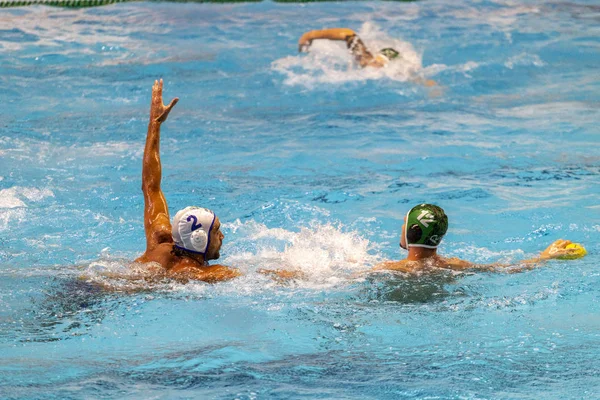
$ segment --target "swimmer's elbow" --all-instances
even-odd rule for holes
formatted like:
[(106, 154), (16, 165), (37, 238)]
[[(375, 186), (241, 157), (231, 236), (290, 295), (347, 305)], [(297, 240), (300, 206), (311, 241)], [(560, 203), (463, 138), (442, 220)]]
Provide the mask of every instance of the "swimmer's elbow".
[(353, 30), (348, 28), (338, 28), (338, 31), (340, 35), (346, 37), (355, 36), (356, 34), (357, 33)]
[(355, 32), (351, 29), (345, 28), (341, 28), (340, 31), (340, 36), (345, 40), (349, 39), (347, 38), (352, 38), (355, 36), (357, 36), (356, 32)]
[(160, 187), (161, 183), (160, 179), (158, 179), (151, 177), (144, 177), (143, 176), (142, 181), (141, 189), (143, 193), (151, 193), (160, 191), (161, 189)]

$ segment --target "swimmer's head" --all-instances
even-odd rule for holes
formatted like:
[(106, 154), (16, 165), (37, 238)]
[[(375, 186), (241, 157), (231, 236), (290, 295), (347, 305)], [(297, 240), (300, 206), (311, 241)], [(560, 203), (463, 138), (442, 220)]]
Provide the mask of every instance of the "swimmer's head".
[(402, 228), (402, 232), (400, 242), (400, 246), (405, 249), (412, 247), (417, 247), (433, 249), (437, 248), (448, 228), (448, 219), (442, 208), (435, 205), (427, 204), (422, 204), (412, 208), (407, 214), (405, 218), (405, 222)]
[(400, 55), (400, 53), (394, 49), (392, 48), (385, 48), (379, 51), (379, 55), (383, 55), (387, 60), (391, 61), (399, 57)]
[(196, 254), (200, 254), (204, 256), (204, 260), (217, 259), (220, 257), (220, 250), (224, 236), (220, 230), (220, 221), (212, 211), (205, 208), (197, 207), (186, 207), (175, 215), (172, 225), (172, 235), (174, 242), (176, 248)]

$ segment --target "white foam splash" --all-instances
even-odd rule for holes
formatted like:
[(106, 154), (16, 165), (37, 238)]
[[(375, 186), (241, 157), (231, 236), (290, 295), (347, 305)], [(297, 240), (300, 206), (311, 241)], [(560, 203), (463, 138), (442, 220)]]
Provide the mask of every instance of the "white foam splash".
[(17, 208), (26, 207), (26, 204), (24, 202), (14, 195), (14, 190), (8, 189), (0, 190), (0, 208)]
[[(345, 232), (342, 226), (335, 226), (328, 224), (313, 223), (306, 227), (302, 227), (298, 233), (279, 228), (272, 229), (251, 220), (238, 227), (244, 235), (245, 239), (256, 243), (256, 248), (254, 252), (246, 251), (234, 252), (224, 260), (227, 264), (238, 266), (245, 271), (255, 271), (261, 269), (282, 269), (302, 272), (309, 281), (333, 284), (347, 279), (352, 273), (368, 269), (378, 261), (378, 257), (368, 253), (373, 247), (368, 240), (360, 236), (358, 232)], [(232, 247), (246, 247), (234, 242)]]
[(16, 208), (27, 207), (26, 203), (21, 198), (35, 202), (40, 201), (47, 197), (55, 197), (52, 191), (48, 189), (43, 189), (20, 187), (16, 186), (11, 188), (0, 190), (0, 209), (5, 208)]
[(390, 37), (370, 22), (365, 22), (358, 33), (370, 52), (375, 53), (380, 49), (388, 47), (394, 48), (400, 52), (402, 59), (392, 62), (386, 68), (362, 68), (354, 63), (344, 42), (324, 40), (317, 40), (313, 42), (309, 53), (286, 57), (272, 62), (272, 69), (287, 76), (284, 82), (287, 85), (300, 85), (309, 88), (313, 88), (322, 83), (339, 83), (383, 79), (388, 79), (399, 81), (419, 80), (423, 78), (422, 57), (415, 50), (411, 44), (400, 39)]
[(540, 58), (540, 57), (534, 54), (521, 53), (521, 54), (512, 57), (507, 60), (504, 65), (508, 68), (512, 69), (516, 66), (528, 66), (532, 65), (536, 67), (542, 67), (546, 65)]
[(484, 63), (480, 63), (472, 61), (469, 61), (463, 64), (458, 64), (449, 66), (445, 64), (433, 64), (427, 67), (423, 68), (423, 74), (427, 76), (431, 76), (436, 75), (442, 72), (447, 72), (462, 73), (465, 77), (470, 77), (469, 73), (487, 64)]
[(52, 191), (48, 189), (43, 189), (20, 187), (17, 186), (0, 190), (0, 230), (6, 230), (12, 220), (21, 219), (25, 217), (25, 209), (27, 205), (24, 200), (34, 202), (38, 202), (47, 197), (55, 197)]

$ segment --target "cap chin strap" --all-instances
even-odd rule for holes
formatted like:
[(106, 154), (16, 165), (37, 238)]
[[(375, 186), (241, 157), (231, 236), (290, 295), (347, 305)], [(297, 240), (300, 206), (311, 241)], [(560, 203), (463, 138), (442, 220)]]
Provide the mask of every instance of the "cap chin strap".
[(195, 254), (203, 255), (204, 257), (205, 253), (189, 249), (176, 245), (173, 246), (181, 250)]
[(408, 230), (408, 220), (411, 209), (410, 208), (406, 215), (405, 220), (405, 224), (404, 237), (406, 246), (406, 250), (408, 250), (410, 246), (408, 242), (407, 234)]
[(407, 246), (408, 248), (413, 247), (423, 248), (432, 249), (437, 249), (438, 246), (434, 246), (421, 244), (407, 244)]

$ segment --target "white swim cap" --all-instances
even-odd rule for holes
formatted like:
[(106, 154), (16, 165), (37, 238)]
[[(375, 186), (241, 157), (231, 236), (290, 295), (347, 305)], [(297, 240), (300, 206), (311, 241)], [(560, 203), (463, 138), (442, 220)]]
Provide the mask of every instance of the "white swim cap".
[(187, 207), (177, 213), (173, 219), (172, 228), (172, 236), (176, 247), (196, 253), (205, 254), (210, 242), (210, 234), (216, 217), (212, 211), (205, 208), (197, 207)]

